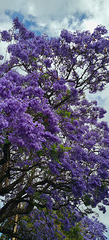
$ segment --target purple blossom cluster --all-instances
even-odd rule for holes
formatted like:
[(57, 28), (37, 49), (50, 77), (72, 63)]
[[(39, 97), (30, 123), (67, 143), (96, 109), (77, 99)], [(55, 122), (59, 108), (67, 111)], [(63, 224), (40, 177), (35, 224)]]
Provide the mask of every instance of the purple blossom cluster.
[(107, 240), (106, 236), (104, 236), (103, 232), (106, 231), (106, 227), (101, 223), (94, 217), (91, 219), (86, 216), (82, 218), (82, 219), (78, 224), (79, 228), (77, 228), (75, 224), (72, 229), (71, 231), (71, 225), (70, 221), (67, 216), (63, 218), (63, 216), (61, 213), (60, 217), (54, 213), (47, 215), (46, 211), (44, 210), (40, 211), (38, 210), (33, 211), (28, 217), (24, 216), (25, 217), (20, 218), (20, 224), (18, 227), (19, 232), (21, 237), (25, 239), (25, 234), (28, 233), (27, 235), (27, 239), (33, 239), (31, 240), (39, 239), (44, 240), (42, 239), (47, 239), (52, 240), (52, 239), (56, 240), (61, 239), (59, 240), (66, 239), (72, 239), (67, 237), (69, 232), (71, 238), (72, 237), (77, 237), (77, 239), (86, 240), (90, 240), (90, 239), (94, 240), (98, 239), (99, 240)]
[[(64, 239), (68, 233), (74, 238), (74, 229), (78, 223), (80, 224), (79, 235), (85, 239), (97, 239), (102, 240), (106, 239), (102, 233), (106, 230), (103, 225), (96, 220), (92, 220), (88, 218), (87, 214), (89, 207), (92, 214), (94, 207), (99, 206), (99, 209), (105, 213), (105, 206), (108, 205), (109, 191), (109, 127), (107, 123), (102, 120), (106, 111), (98, 106), (96, 101), (89, 102), (85, 96), (85, 90), (88, 89), (90, 93), (103, 90), (105, 86), (109, 81), (109, 73), (108, 66), (109, 58), (108, 54), (109, 50), (109, 36), (104, 36), (107, 32), (103, 26), (98, 26), (91, 35), (89, 31), (71, 33), (66, 30), (62, 31), (60, 37), (56, 39), (43, 36), (35, 36), (35, 34), (27, 30), (17, 18), (13, 20), (14, 26), (14, 32), (1, 31), (2, 41), (10, 41), (8, 48), (8, 53), (10, 53), (10, 59), (0, 65), (0, 147), (4, 152), (5, 159), (0, 160), (0, 195), (6, 197), (3, 208), (0, 209), (1, 221), (4, 225), (6, 219), (11, 218), (17, 213), (21, 216), (18, 226), (18, 234), (25, 239)], [(82, 214), (80, 205), (83, 204), (86, 208)], [(8, 162), (4, 171), (2, 167)], [(8, 186), (5, 180), (8, 176)], [(20, 73), (21, 68), (25, 74)], [(20, 203), (24, 207), (18, 207)], [(22, 218), (26, 216), (26, 221)], [(4, 58), (0, 55), (0, 59)]]
[(108, 238), (103, 234), (104, 230), (106, 230), (106, 227), (95, 218), (91, 219), (87, 218), (89, 217), (84, 217), (82, 220), (82, 227), (81, 225), (82, 229), (82, 234), (84, 238), (84, 240), (88, 240), (90, 239), (94, 240), (99, 239), (97, 240), (101, 239), (104, 240)]

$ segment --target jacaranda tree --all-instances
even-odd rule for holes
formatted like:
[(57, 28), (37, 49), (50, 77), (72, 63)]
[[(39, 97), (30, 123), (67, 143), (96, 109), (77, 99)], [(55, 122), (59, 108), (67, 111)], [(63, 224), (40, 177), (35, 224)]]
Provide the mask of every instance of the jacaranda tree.
[(103, 240), (107, 238), (104, 236), (105, 226), (95, 218), (90, 218), (90, 215), (96, 206), (105, 213), (105, 206), (109, 204), (108, 198), (109, 182), (109, 128), (107, 123), (101, 120), (106, 112), (103, 108), (98, 107), (96, 101), (89, 102), (85, 96), (86, 89), (91, 93), (98, 91), (102, 91), (109, 81), (109, 38), (107, 35), (107, 30), (102, 26), (98, 26), (91, 35), (90, 31), (81, 32), (77, 31), (72, 33), (66, 30), (62, 31), (60, 37), (56, 38), (49, 38), (45, 35), (37, 36), (32, 32), (28, 31), (16, 17), (13, 22), (13, 29), (8, 31), (1, 31), (1, 41), (9, 42), (7, 50), (10, 56), (8, 60), (2, 58), (5, 56), (0, 56), (1, 61), (0, 70), (0, 174), (0, 192), (2, 203), (0, 210), (0, 232), (3, 234), (1, 239), (8, 239), (13, 237), (24, 240), (30, 239), (34, 240), (39, 239), (45, 240), (54, 239), (54, 240), (67, 239), (83, 240), (96, 239)]

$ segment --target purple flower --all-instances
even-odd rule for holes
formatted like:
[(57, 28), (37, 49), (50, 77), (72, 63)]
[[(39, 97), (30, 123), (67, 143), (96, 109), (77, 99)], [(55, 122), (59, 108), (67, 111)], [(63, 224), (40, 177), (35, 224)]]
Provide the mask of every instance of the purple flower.
[[(108, 54), (109, 50), (109, 37), (103, 35), (107, 33), (105, 27), (99, 25), (92, 34), (88, 31), (81, 32), (77, 31), (72, 33), (66, 30), (62, 30), (60, 37), (51, 39), (45, 36), (37, 36), (26, 28), (16, 17), (13, 21), (13, 31), (1, 31), (1, 41), (8, 41), (8, 52), (11, 58), (0, 65), (0, 148), (3, 149), (4, 157), (0, 161), (0, 195), (4, 196), (3, 205), (0, 210), (1, 224), (6, 230), (8, 223), (8, 219), (13, 221), (13, 216), (20, 212), (17, 231), (20, 238), (35, 239), (48, 239), (60, 240), (68, 237), (76, 239), (77, 237), (76, 233), (80, 235), (85, 239), (95, 239), (104, 240), (105, 226), (100, 223), (95, 219), (89, 219), (87, 215), (90, 212), (98, 205), (99, 209), (105, 213), (105, 205), (108, 205), (109, 189), (108, 185), (109, 175), (109, 125), (104, 121), (100, 121), (106, 112), (103, 108), (98, 107), (96, 101), (89, 102), (85, 95), (86, 88), (91, 93), (103, 90), (105, 85), (109, 82), (109, 72), (108, 68), (109, 60)], [(84, 211), (80, 210), (83, 203), (88, 208)], [(3, 57), (1, 54), (0, 58), (2, 61)], [(21, 202), (23, 206), (19, 208)]]

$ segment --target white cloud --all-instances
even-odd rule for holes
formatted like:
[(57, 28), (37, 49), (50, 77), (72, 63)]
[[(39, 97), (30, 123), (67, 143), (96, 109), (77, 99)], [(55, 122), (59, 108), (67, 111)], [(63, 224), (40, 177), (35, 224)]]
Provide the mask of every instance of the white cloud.
[(25, 8), (26, 2), (25, 0), (14, 1), (16, 0), (2, 0), (4, 1), (0, 1), (0, 10), (1, 12), (5, 12), (7, 10), (17, 11), (21, 10), (24, 5)]
[(84, 19), (81, 24), (81, 30), (90, 30), (92, 33), (94, 29), (98, 24), (99, 26), (99, 22), (100, 23), (98, 19), (90, 18), (88, 19)]
[(3, 12), (4, 13), (0, 13), (0, 31), (4, 30), (8, 30), (12, 28), (12, 19), (10, 19), (10, 17)]
[[(92, 31), (96, 26), (100, 24), (105, 25), (109, 30), (109, 4), (108, 0), (101, 1), (99, 0), (93, 0), (89, 1), (85, 0), (69, 0), (71, 1), (65, 0), (36, 0), (38, 1), (32, 0), (27, 0), (25, 6), (20, 11), (24, 14), (25, 18), (28, 18), (28, 15), (32, 15), (34, 17), (34, 21), (40, 26), (46, 25), (46, 31), (53, 36), (57, 36), (60, 32), (60, 27), (65, 28), (73, 30), (72, 31), (76, 29), (88, 30), (88, 29)], [(72, 25), (66, 24), (66, 18), (67, 20), (72, 19)], [(81, 19), (81, 18), (83, 14), (83, 19)], [(84, 18), (84, 14), (85, 16), (86, 14), (85, 19)]]
[(89, 18), (83, 20), (82, 24), (81, 22), (81, 27), (82, 31), (84, 28), (84, 30), (88, 29), (92, 31), (96, 26), (101, 24), (107, 27), (108, 31), (109, 29), (109, 1), (106, 0), (102, 1), (95, 1), (95, 4), (91, 6), (93, 6), (93, 8), (91, 7), (89, 11), (90, 15), (89, 14)]
[[(101, 1), (103, 0), (89, 0), (91, 1), (83, 0), (50, 0), (30, 0), (20, 0), (16, 2), (15, 0), (5, 0), (0, 2), (0, 12), (2, 13), (6, 13), (8, 10), (12, 12), (19, 12), (23, 14), (24, 18), (28, 20), (30, 16), (34, 18), (34, 21), (40, 26), (42, 31), (46, 25), (46, 29), (49, 33), (50, 30), (50, 34), (54, 35), (58, 35), (60, 32), (60, 28), (72, 28), (72, 30), (75, 30), (75, 27), (84, 30), (88, 29), (93, 30), (93, 28), (97, 26), (95, 25), (101, 24), (106, 25), (109, 29), (109, 1), (107, 0)], [(72, 19), (73, 23), (72, 25), (66, 24), (66, 18), (67, 20)], [(8, 23), (6, 19), (6, 14), (4, 14), (4, 20)], [(84, 15), (82, 20), (81, 16), (85, 14), (86, 16), (84, 20)], [(0, 22), (1, 24), (1, 19)]]

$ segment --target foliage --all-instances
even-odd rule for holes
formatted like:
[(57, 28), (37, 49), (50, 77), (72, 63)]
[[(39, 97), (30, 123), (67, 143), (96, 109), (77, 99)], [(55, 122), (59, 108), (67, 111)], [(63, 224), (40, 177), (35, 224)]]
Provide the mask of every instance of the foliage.
[[(13, 22), (13, 31), (1, 31), (1, 40), (9, 43), (7, 51), (10, 55), (10, 59), (6, 61), (0, 56), (1, 61), (0, 70), (0, 132), (1, 136), (0, 143), (1, 152), (0, 167), (0, 194), (3, 199), (3, 206), (0, 210), (0, 231), (6, 236), (14, 236), (18, 239), (40, 239), (44, 240), (48, 239), (64, 239), (93, 240), (97, 239), (102, 240), (106, 239), (104, 233), (106, 229), (104, 225), (99, 223), (97, 219), (92, 219), (88, 218), (89, 214), (93, 213), (93, 209), (97, 206), (105, 214), (105, 206), (109, 204), (108, 198), (109, 174), (109, 128), (107, 123), (101, 120), (106, 112), (103, 108), (98, 107), (96, 101), (90, 102), (85, 98), (85, 90), (88, 89), (90, 93), (103, 90), (105, 86), (109, 81), (109, 72), (108, 68), (109, 56), (109, 40), (108, 35), (104, 36), (108, 31), (102, 26), (98, 26), (91, 35), (89, 31), (71, 33), (63, 29), (59, 38), (50, 38), (43, 36), (37, 36), (25, 28), (16, 17)], [(13, 220), (18, 213), (19, 219), (17, 223), (17, 232), (13, 234), (13, 225), (8, 227), (9, 220)], [(84, 206), (84, 210), (81, 210), (81, 206)]]

